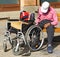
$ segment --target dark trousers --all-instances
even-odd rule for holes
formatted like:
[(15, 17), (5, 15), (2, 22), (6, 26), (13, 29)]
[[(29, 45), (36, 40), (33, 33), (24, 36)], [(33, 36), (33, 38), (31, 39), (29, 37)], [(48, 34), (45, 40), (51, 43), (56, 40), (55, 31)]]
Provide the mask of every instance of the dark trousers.
[[(47, 36), (48, 40), (48, 44), (52, 44), (52, 42), (54, 35), (54, 26), (52, 24), (46, 28)], [(46, 19), (42, 21), (39, 23), (39, 26), (43, 29), (44, 29), (44, 25), (47, 23), (51, 23), (51, 21), (50, 20), (46, 20)]]

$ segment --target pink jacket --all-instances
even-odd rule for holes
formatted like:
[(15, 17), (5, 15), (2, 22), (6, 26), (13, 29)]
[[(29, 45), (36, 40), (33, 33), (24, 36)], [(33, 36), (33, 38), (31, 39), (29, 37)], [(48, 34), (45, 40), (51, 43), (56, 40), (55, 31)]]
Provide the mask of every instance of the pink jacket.
[(37, 24), (43, 20), (45, 19), (53, 21), (50, 23), (55, 26), (55, 25), (59, 24), (58, 23), (57, 15), (55, 11), (52, 7), (50, 7), (50, 11), (48, 13), (44, 14), (42, 13), (40, 7), (38, 11), (38, 16), (36, 20), (35, 19), (36, 24)]

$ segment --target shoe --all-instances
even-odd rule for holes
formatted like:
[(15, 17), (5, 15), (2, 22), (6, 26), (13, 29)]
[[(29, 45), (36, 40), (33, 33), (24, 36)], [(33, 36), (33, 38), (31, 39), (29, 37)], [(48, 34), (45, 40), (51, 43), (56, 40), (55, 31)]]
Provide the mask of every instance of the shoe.
[(53, 50), (52, 45), (48, 45), (47, 49), (48, 53), (53, 53)]

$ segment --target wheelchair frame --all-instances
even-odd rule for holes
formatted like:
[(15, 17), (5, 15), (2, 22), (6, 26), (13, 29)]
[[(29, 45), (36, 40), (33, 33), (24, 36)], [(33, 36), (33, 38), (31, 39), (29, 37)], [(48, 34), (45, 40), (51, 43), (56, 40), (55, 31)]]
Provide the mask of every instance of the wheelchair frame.
[[(42, 37), (41, 43), (37, 49), (33, 49), (33, 48), (31, 48), (29, 43), (30, 40), (27, 40), (30, 39), (29, 34), (32, 29), (34, 29), (36, 27), (39, 28), (41, 30), (42, 35), (43, 35), (42, 29), (39, 26), (34, 25), (34, 22), (32, 22), (30, 21), (30, 23), (29, 22), (27, 23), (27, 22), (20, 21), (20, 22), (22, 22), (23, 25), (27, 25), (24, 28), (27, 26), (26, 30), (23, 30), (23, 28), (19, 30), (18, 30), (15, 32), (16, 33), (16, 38), (17, 40), (13, 40), (11, 39), (10, 34), (12, 33), (10, 32), (11, 24), (12, 21), (15, 22), (15, 21), (19, 21), (19, 20), (16, 20), (16, 19), (15, 20), (8, 20), (8, 22), (7, 22), (7, 31), (5, 35), (8, 38), (4, 39), (4, 42), (3, 43), (4, 52), (6, 52), (7, 51), (7, 39), (10, 43), (13, 49), (13, 53), (14, 53), (14, 55), (20, 55), (21, 54), (21, 51), (20, 51), (21, 49), (20, 49), (21, 47), (19, 47), (20, 46), (20, 41), (19, 41), (22, 38), (24, 42), (24, 46), (28, 46), (30, 50), (35, 51), (39, 50), (42, 46), (44, 41), (44, 39), (43, 36)], [(18, 51), (19, 48), (19, 51)], [(26, 31), (24, 32), (24, 31)], [(19, 40), (17, 41), (17, 40)]]

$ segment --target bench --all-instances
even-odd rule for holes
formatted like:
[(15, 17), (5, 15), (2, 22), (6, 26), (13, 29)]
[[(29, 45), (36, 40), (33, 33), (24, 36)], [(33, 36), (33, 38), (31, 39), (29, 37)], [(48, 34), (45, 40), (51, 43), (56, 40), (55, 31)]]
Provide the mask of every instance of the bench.
[[(60, 27), (55, 27), (55, 32), (60, 32)], [(58, 19), (59, 23), (60, 21), (60, 13), (57, 13)], [(43, 32), (46, 32), (46, 29), (43, 29)]]
[(1, 17), (0, 20), (6, 20), (10, 19), (10, 17)]
[[(11, 26), (17, 28), (17, 29), (21, 29), (20, 25), (23, 24), (21, 23), (27, 24), (29, 23), (18, 21), (13, 21), (12, 19)], [(60, 27), (55, 27), (55, 32), (60, 32)], [(57, 13), (58, 19), (59, 23), (60, 21), (60, 13)], [(46, 32), (46, 29), (43, 29), (43, 32)]]

